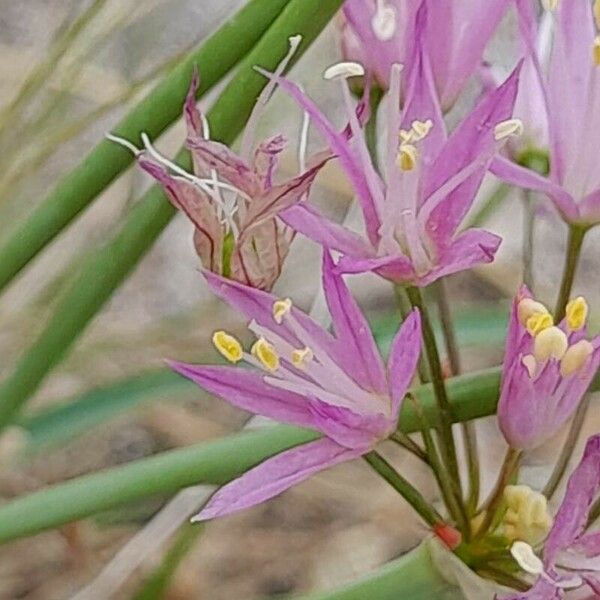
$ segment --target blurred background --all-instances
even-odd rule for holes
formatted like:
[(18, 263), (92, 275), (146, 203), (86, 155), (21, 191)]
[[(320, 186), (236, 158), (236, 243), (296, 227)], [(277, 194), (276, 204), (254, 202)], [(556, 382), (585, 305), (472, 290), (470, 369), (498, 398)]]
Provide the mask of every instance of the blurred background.
[[(192, 489), (169, 505), (170, 498), (157, 498), (0, 547), (0, 599), (205, 598), (213, 600), (269, 598), (337, 586), (412, 548), (425, 533), (398, 497), (357, 461), (320, 475), (264, 505), (204, 527), (183, 526), (174, 537), (169, 535), (192, 513), (204, 491)], [(242, 427), (249, 416), (205, 394), (163, 369), (164, 357), (201, 362), (217, 359), (209, 341), (215, 323), (244, 335), (242, 319), (207, 294), (192, 243), (192, 225), (179, 214), (133, 273), (38, 391), (21, 423), (0, 438), (0, 495), (5, 501), (53, 483), (169, 449), (223, 436)], [(245, 0), (26, 0), (18, 3), (0, 0), (0, 240), (5, 239), (64, 173), (68, 172), (168, 69), (243, 4)], [(150, 185), (149, 178), (133, 167), (103, 194), (0, 296), (0, 378), (5, 377), (45, 324), (61, 292), (84, 259), (115, 232), (128, 209)], [(522, 279), (523, 213), (522, 199), (508, 195), (499, 206), (486, 202), (498, 183), (488, 181), (471, 218), (506, 237), (495, 264), (449, 279), (449, 290), (467, 371), (500, 363), (509, 299)], [(537, 295), (551, 304), (558, 281), (567, 229), (540, 203), (535, 210), (534, 278)], [(291, 74), (336, 120), (337, 87), (314, 76), (339, 57), (335, 23), (331, 24)], [(310, 309), (317, 288), (320, 254), (315, 245), (297, 237), (276, 289)], [(373, 277), (355, 277), (351, 283), (385, 349), (399, 322), (390, 285)], [(277, 93), (260, 128), (265, 135), (283, 131), (291, 142), (283, 171), (296, 170), (295, 148), (302, 118), (290, 101)], [(350, 208), (351, 192), (336, 166), (331, 164), (319, 179), (312, 195), (323, 211), (341, 220)], [(598, 299), (598, 277), (592, 261), (598, 250), (598, 231), (593, 231), (587, 240), (575, 291)], [(510, 14), (489, 49), (490, 58), (510, 66), (515, 28)], [(435, 486), (417, 463), (389, 448), (388, 452), (433, 499)], [(179, 123), (156, 143), (161, 152), (173, 156), (185, 137)], [(493, 419), (478, 424), (489, 456), (502, 454)], [(541, 477), (546, 470), (547, 448), (530, 457), (530, 474)], [(485, 477), (492, 481), (494, 460), (486, 464)], [(317, 149), (323, 142), (311, 133), (309, 144)], [(594, 408), (587, 427), (597, 431)], [(592, 307), (592, 329), (599, 313)], [(209, 107), (214, 92), (201, 102)]]

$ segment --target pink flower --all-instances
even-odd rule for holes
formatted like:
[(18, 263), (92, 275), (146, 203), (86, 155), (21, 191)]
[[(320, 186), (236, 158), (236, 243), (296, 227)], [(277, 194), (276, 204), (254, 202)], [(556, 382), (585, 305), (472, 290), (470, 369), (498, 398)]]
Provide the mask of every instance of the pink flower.
[[(385, 156), (381, 162), (383, 178), (378, 174), (367, 149), (364, 133), (358, 121), (346, 80), (340, 79), (351, 131), (351, 137), (340, 135), (314, 103), (294, 83), (276, 76), (271, 76), (309, 115), (343, 168), (353, 188), (362, 209), (366, 232), (366, 238), (329, 221), (307, 202), (301, 202), (280, 213), (280, 217), (290, 226), (315, 241), (342, 254), (338, 267), (341, 272), (351, 273), (373, 271), (397, 283), (425, 286), (442, 276), (492, 261), (501, 240), (496, 235), (480, 229), (460, 230), (460, 226), (473, 201), (492, 158), (511, 134), (519, 130), (521, 124), (510, 119), (517, 89), (519, 67), (502, 85), (486, 94), (473, 110), (451, 134), (447, 133), (434, 85), (429, 59), (418, 34), (425, 26), (426, 4), (422, 4), (416, 20), (417, 42), (413, 48), (404, 111), (400, 113), (400, 66), (392, 66), (386, 128), (388, 140)], [(344, 64), (335, 66), (328, 74), (339, 72)], [(354, 73), (359, 65), (352, 64)]]
[(497, 414), (500, 428), (509, 444), (516, 449), (533, 449), (555, 434), (574, 412), (591, 382), (600, 364), (600, 336), (588, 341), (586, 335), (587, 304), (581, 296), (567, 304), (567, 316), (561, 323), (555, 326), (551, 315), (541, 303), (535, 301), (527, 288), (523, 286), (513, 303), (508, 330), (503, 369), (501, 391)]
[(325, 252), (323, 266), (323, 285), (336, 336), (320, 327), (309, 317), (294, 307), (289, 299), (279, 299), (271, 294), (204, 272), (211, 289), (250, 320), (249, 329), (258, 337), (250, 353), (245, 352), (239, 341), (222, 330), (212, 336), (216, 347), (231, 362), (245, 361), (255, 368), (249, 369), (232, 366), (208, 366), (171, 363), (175, 370), (237, 407), (280, 421), (314, 429), (322, 433), (325, 437), (284, 452), (266, 461), (219, 490), (196, 518), (202, 520), (224, 515), (252, 506), (275, 496), (317, 472), (366, 453), (395, 430), (402, 401), (414, 374), (421, 347), (419, 314), (415, 311), (406, 319), (394, 340), (386, 369), (366, 321), (334, 266), (329, 254)]
[[(565, 221), (586, 226), (600, 222), (600, 171), (597, 167), (597, 158), (600, 153), (600, 138), (598, 131), (600, 124), (600, 39), (596, 34), (592, 4), (586, 0), (580, 1), (571, 1), (558, 2), (553, 44), (547, 74), (542, 73), (538, 56), (534, 60), (544, 99), (543, 106), (549, 129), (550, 147), (550, 172), (547, 178), (515, 164), (504, 158), (497, 157), (490, 168), (499, 178), (519, 186), (542, 192), (550, 198)], [(522, 18), (531, 32), (531, 16), (523, 11), (528, 8), (526, 3), (520, 2)]]
[(585, 533), (585, 530), (591, 506), (600, 489), (600, 435), (595, 435), (588, 440), (582, 460), (570, 477), (564, 499), (556, 515), (554, 524), (545, 543), (542, 562), (534, 553), (532, 549), (522, 542), (517, 542), (512, 548), (513, 555), (522, 568), (528, 573), (538, 575), (537, 581), (528, 592), (509, 596), (504, 600), (559, 600), (565, 597), (565, 592), (578, 588), (591, 589), (594, 598), (600, 597), (600, 532)]
[[(454, 0), (447, 2), (435, 0), (346, 0), (343, 9), (344, 21), (342, 27), (342, 50), (346, 58), (363, 64), (368, 72), (373, 75), (381, 87), (387, 89), (390, 85), (390, 72), (393, 64), (407, 62), (413, 54), (416, 41), (421, 38), (429, 53), (434, 83), (444, 111), (452, 106), (469, 78), (481, 64), (484, 49), (510, 4), (509, 0), (488, 0), (484, 9), (476, 2), (469, 0)], [(421, 5), (428, 7), (428, 19), (425, 27), (421, 29), (417, 21), (417, 13)]]

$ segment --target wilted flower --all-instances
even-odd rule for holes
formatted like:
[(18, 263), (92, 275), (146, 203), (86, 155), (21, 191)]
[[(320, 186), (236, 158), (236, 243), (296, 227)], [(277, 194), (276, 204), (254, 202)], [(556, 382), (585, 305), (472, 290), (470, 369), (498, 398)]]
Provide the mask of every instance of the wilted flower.
[[(208, 123), (196, 106), (195, 95), (199, 83), (198, 76), (194, 75), (184, 107), (187, 135), (186, 145), (193, 155), (194, 173), (189, 173), (162, 156), (155, 150), (146, 136), (142, 136), (145, 148), (142, 152), (133, 147), (140, 166), (154, 177), (162, 186), (171, 203), (185, 213), (195, 226), (194, 244), (203, 266), (211, 271), (260, 289), (270, 289), (279, 276), (294, 233), (277, 218), (278, 212), (300, 200), (308, 191), (320, 169), (331, 156), (320, 154), (309, 159), (307, 168), (297, 176), (280, 182), (275, 181), (279, 156), (285, 148), (287, 140), (280, 134), (260, 142), (253, 150), (253, 140), (256, 124), (274, 87), (270, 85), (265, 88), (248, 121), (242, 141), (240, 155), (236, 154), (223, 144), (209, 139)], [(291, 50), (276, 72), (282, 72), (301, 38), (290, 39)], [(123, 142), (117, 138), (109, 136), (113, 140)]]
[[(374, 271), (395, 282), (424, 286), (442, 276), (492, 261), (501, 239), (485, 230), (473, 229), (457, 233), (462, 221), (471, 205), (493, 155), (509, 136), (520, 131), (520, 122), (510, 119), (518, 82), (518, 69), (498, 88), (488, 93), (448, 138), (434, 87), (428, 57), (422, 45), (418, 43), (414, 46), (404, 112), (399, 111), (400, 65), (393, 66), (388, 102), (386, 155), (382, 168), (384, 180), (379, 175), (368, 152), (364, 134), (356, 117), (347, 82), (340, 76), (352, 134), (350, 138), (340, 135), (312, 101), (293, 82), (274, 76), (283, 90), (287, 91), (309, 115), (337, 157), (358, 197), (364, 217), (367, 239), (328, 220), (307, 202), (298, 203), (279, 215), (293, 228), (323, 245), (343, 253), (337, 268), (343, 272)], [(424, 9), (418, 14), (417, 31), (424, 26)]]
[(600, 138), (598, 131), (600, 124), (600, 38), (596, 33), (592, 4), (586, 0), (558, 2), (555, 11), (556, 21), (547, 77), (539, 72), (539, 79), (544, 91), (550, 141), (550, 172), (547, 178), (535, 172), (515, 164), (504, 158), (495, 159), (491, 167), (492, 172), (505, 181), (546, 194), (554, 203), (561, 216), (569, 223), (592, 225), (600, 222), (600, 170), (597, 165), (597, 158), (600, 153)]
[(600, 435), (595, 435), (588, 440), (582, 460), (570, 477), (564, 499), (556, 515), (553, 526), (545, 543), (543, 554), (543, 561), (538, 558), (529, 544), (521, 541), (513, 544), (511, 551), (519, 565), (525, 572), (538, 576), (537, 581), (528, 592), (510, 596), (505, 600), (558, 600), (565, 597), (566, 591), (582, 587), (590, 589), (594, 594), (593, 598), (600, 596), (600, 531), (585, 533), (586, 527), (591, 506), (600, 489)]
[[(431, 63), (431, 71), (443, 110), (452, 106), (468, 79), (481, 64), (484, 49), (509, 5), (510, 0), (489, 0), (483, 11), (481, 6), (471, 0), (454, 0), (447, 2), (435, 0), (346, 0), (343, 7), (342, 50), (347, 60), (360, 62), (385, 90), (389, 87), (391, 67), (397, 63), (405, 63), (412, 57), (418, 38), (427, 47)], [(421, 5), (428, 5), (428, 19), (425, 27), (420, 27), (417, 21), (417, 13)]]
[(565, 320), (554, 326), (553, 318), (544, 305), (534, 300), (527, 288), (523, 287), (514, 301), (510, 318), (503, 368), (501, 392), (498, 408), (498, 419), (501, 430), (509, 444), (516, 449), (530, 449), (538, 446), (555, 434), (574, 412), (591, 382), (600, 364), (600, 335), (588, 342), (586, 335), (587, 302), (580, 296), (567, 305)]
[(231, 513), (267, 500), (317, 472), (366, 453), (395, 430), (402, 400), (414, 374), (421, 347), (419, 314), (415, 311), (405, 320), (394, 340), (386, 370), (367, 323), (340, 276), (335, 273), (332, 258), (325, 252), (323, 266), (323, 286), (333, 325), (335, 336), (320, 327), (309, 317), (293, 306), (290, 299), (280, 299), (268, 293), (204, 272), (208, 282), (214, 292), (250, 319), (249, 328), (258, 338), (248, 354), (237, 339), (224, 331), (217, 331), (213, 337), (214, 344), (224, 357), (232, 363), (247, 362), (256, 369), (227, 366), (208, 366), (171, 363), (175, 370), (236, 406), (273, 419), (318, 430), (324, 434), (323, 438), (284, 452), (249, 471), (217, 492), (196, 519), (202, 520)]

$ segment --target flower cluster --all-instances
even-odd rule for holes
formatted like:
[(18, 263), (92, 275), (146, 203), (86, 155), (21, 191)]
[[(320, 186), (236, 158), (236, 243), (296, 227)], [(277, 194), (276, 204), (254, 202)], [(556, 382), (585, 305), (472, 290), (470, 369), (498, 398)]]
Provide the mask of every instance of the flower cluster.
[[(469, 0), (345, 0), (340, 20), (341, 60), (326, 70), (323, 78), (339, 86), (344, 126), (336, 126), (302, 87), (283, 74), (300, 39), (290, 39), (290, 52), (272, 73), (255, 66), (267, 83), (249, 120), (237, 152), (210, 138), (208, 122), (195, 103), (199, 77), (194, 77), (183, 109), (193, 173), (162, 156), (145, 136), (143, 150), (119, 139), (136, 153), (139, 165), (163, 186), (167, 198), (194, 223), (194, 241), (209, 289), (244, 317), (255, 339), (248, 350), (232, 333), (219, 329), (213, 333), (212, 344), (229, 365), (195, 365), (171, 361), (171, 368), (232, 405), (270, 419), (314, 430), (314, 439), (268, 459), (218, 490), (195, 519), (204, 520), (226, 515), (266, 501), (323, 469), (361, 456), (406, 499), (440, 539), (477, 572), (526, 591), (512, 598), (561, 599), (567, 589), (587, 587), (600, 595), (600, 537), (586, 530), (596, 511), (591, 505), (600, 487), (600, 435), (589, 439), (582, 461), (570, 477), (563, 503), (553, 519), (549, 502), (563, 476), (578, 437), (585, 396), (600, 366), (600, 336), (588, 337), (588, 303), (581, 295), (569, 300), (584, 233), (600, 220), (600, 43), (593, 17), (600, 18), (600, 2), (569, 0), (546, 2), (540, 27), (534, 0), (489, 0), (484, 4)], [(467, 225), (466, 218), (488, 172), (515, 186), (547, 195), (571, 231), (564, 275), (554, 315), (523, 284), (512, 304), (500, 377), (496, 419), (509, 448), (496, 485), (483, 503), (479, 501), (479, 475), (472, 429), (464, 427), (470, 491), (464, 490), (452, 425), (456, 421), (427, 307), (420, 291), (443, 277), (493, 261), (502, 239), (494, 233)], [(322, 246), (322, 288), (331, 318), (333, 331), (297, 308), (289, 297), (271, 294), (296, 233)], [(387, 361), (382, 357), (368, 323), (348, 289), (345, 276), (368, 272), (390, 281), (412, 303), (394, 337)], [(287, 141), (278, 133), (255, 145), (253, 133), (270, 97), (277, 89), (288, 95), (305, 115), (298, 174), (290, 178), (278, 177), (278, 166)], [(349, 181), (363, 216), (362, 234), (322, 215), (313, 202), (313, 184), (327, 162), (337, 163)], [(431, 467), (447, 511), (443, 515), (379, 454), (377, 446), (388, 439), (398, 443)], [(572, 431), (546, 488), (537, 492), (518, 479), (522, 455), (553, 439), (576, 412)], [(519, 58), (506, 78), (495, 79), (496, 69), (484, 61), (484, 51), (502, 19), (513, 8), (518, 16)], [(326, 148), (306, 158), (307, 126), (316, 128)], [(426, 407), (418, 393), (409, 391), (417, 380), (430, 381), (435, 403)], [(406, 395), (411, 397), (412, 429), (404, 426), (401, 410)], [(550, 164), (547, 173), (532, 170), (531, 153)], [(369, 120), (377, 115), (385, 138), (378, 144)], [(469, 104), (464, 90), (479, 83), (479, 95)], [(451, 327), (442, 322), (452, 363)], [(422, 445), (406, 434), (420, 429)], [(352, 96), (362, 86), (362, 99)]]

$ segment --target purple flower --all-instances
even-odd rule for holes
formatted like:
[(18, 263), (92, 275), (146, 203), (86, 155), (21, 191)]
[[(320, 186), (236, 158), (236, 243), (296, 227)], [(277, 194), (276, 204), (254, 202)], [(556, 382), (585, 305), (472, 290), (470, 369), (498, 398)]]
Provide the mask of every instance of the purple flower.
[(284, 452), (262, 463), (218, 491), (195, 519), (203, 520), (231, 513), (268, 500), (315, 473), (336, 464), (361, 456), (395, 430), (402, 400), (414, 374), (420, 351), (420, 320), (418, 312), (413, 311), (403, 324), (394, 340), (386, 369), (366, 321), (326, 251), (323, 263), (323, 286), (335, 333), (331, 334), (317, 325), (311, 318), (294, 307), (290, 299), (280, 299), (270, 294), (206, 272), (207, 281), (214, 292), (250, 319), (249, 328), (257, 337), (250, 353), (245, 352), (237, 339), (223, 331), (217, 331), (212, 338), (217, 348), (230, 362), (246, 361), (256, 369), (248, 369), (232, 366), (209, 366), (172, 363), (173, 368), (202, 387), (240, 408), (280, 421), (318, 430), (324, 434), (323, 438)]
[(513, 303), (508, 330), (503, 369), (501, 391), (497, 414), (500, 428), (509, 444), (516, 449), (530, 449), (538, 446), (555, 434), (574, 412), (592, 380), (600, 364), (600, 336), (588, 341), (586, 335), (587, 304), (581, 296), (573, 300), (567, 306), (566, 317), (558, 326), (553, 325), (553, 318), (544, 305), (534, 300), (527, 288), (523, 286)]
[[(385, 90), (390, 86), (390, 71), (393, 64), (407, 62), (413, 54), (416, 41), (420, 38), (428, 49), (431, 62), (432, 77), (444, 110), (452, 106), (468, 79), (481, 64), (484, 49), (509, 5), (509, 0), (488, 0), (484, 10), (473, 0), (453, 0), (447, 3), (434, 0), (346, 0), (343, 9), (344, 21), (342, 25), (342, 52), (347, 59), (361, 63)], [(429, 14), (425, 28), (418, 25), (417, 14), (421, 5), (427, 5)]]
[(538, 576), (537, 581), (527, 593), (510, 596), (504, 600), (548, 600), (564, 598), (567, 590), (582, 588), (592, 589), (594, 599), (600, 596), (600, 532), (584, 533), (592, 503), (600, 490), (600, 435), (595, 435), (588, 440), (582, 460), (570, 477), (564, 499), (556, 515), (553, 526), (545, 543), (542, 562), (534, 553), (531, 547), (523, 542), (516, 542), (510, 550), (521, 567), (527, 572)]
[[(550, 174), (545, 177), (500, 157), (493, 161), (491, 170), (500, 178), (508, 182), (546, 194), (552, 201), (564, 220), (570, 223), (592, 225), (600, 222), (600, 171), (597, 167), (597, 158), (600, 153), (600, 137), (597, 132), (600, 125), (600, 38), (596, 36), (592, 7), (589, 1), (572, 1), (558, 2), (554, 37), (547, 74), (541, 73), (539, 58), (535, 58), (534, 65), (537, 69), (537, 79), (543, 93), (543, 106), (549, 130)], [(526, 13), (527, 3), (520, 2), (522, 20), (527, 24), (525, 30), (530, 32), (532, 27), (530, 14)], [(532, 94), (540, 94), (533, 89)]]
[[(349, 273), (373, 271), (395, 282), (423, 286), (443, 276), (491, 261), (501, 241), (499, 237), (483, 230), (475, 229), (459, 232), (459, 228), (474, 199), (492, 157), (511, 134), (519, 131), (520, 124), (510, 118), (517, 89), (519, 68), (498, 88), (486, 94), (452, 134), (448, 137), (436, 94), (428, 57), (421, 43), (417, 43), (411, 56), (405, 107), (402, 115), (399, 110), (400, 88), (400, 66), (392, 66), (386, 129), (388, 135), (386, 154), (382, 164), (383, 180), (378, 173), (369, 155), (364, 134), (358, 121), (346, 81), (340, 78), (352, 135), (346, 137), (338, 133), (314, 103), (293, 82), (274, 76), (282, 89), (288, 92), (309, 115), (343, 168), (360, 202), (366, 230), (366, 238), (329, 221), (307, 202), (301, 202), (280, 213), (280, 217), (290, 226), (315, 241), (342, 254), (338, 267), (340, 271)], [(351, 67), (354, 75), (358, 65), (343, 63), (331, 68), (325, 75), (340, 74), (342, 67)], [(423, 29), (426, 16), (424, 4), (417, 17), (417, 32)]]

